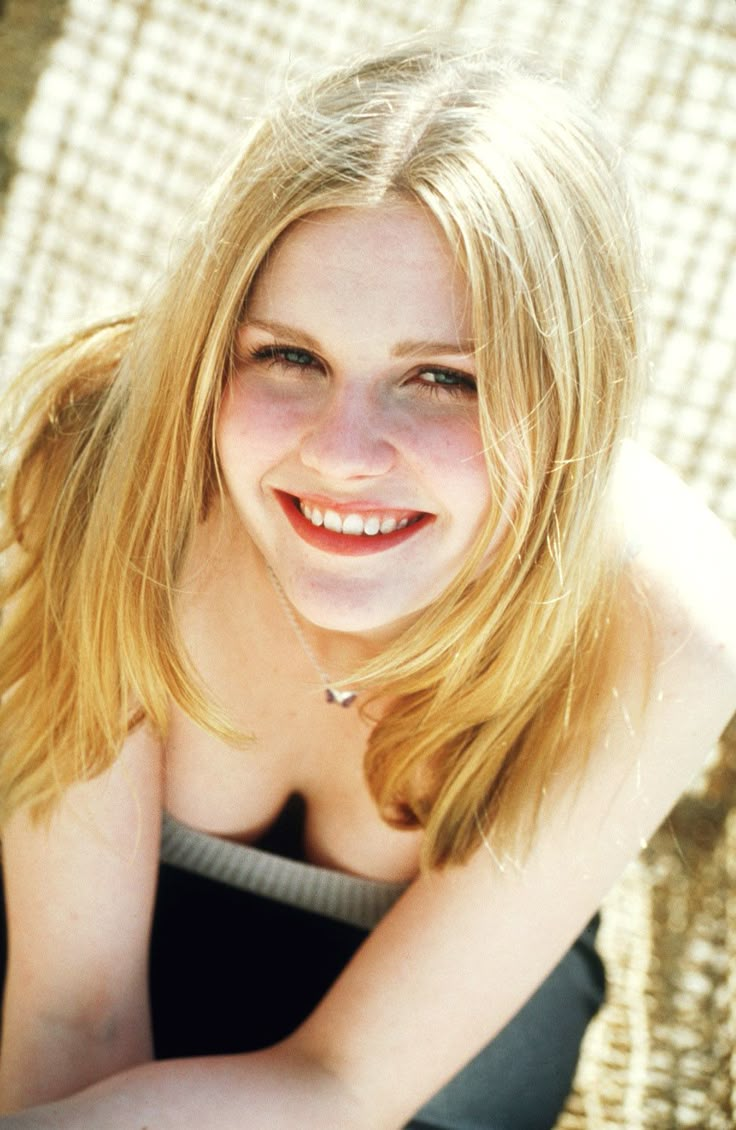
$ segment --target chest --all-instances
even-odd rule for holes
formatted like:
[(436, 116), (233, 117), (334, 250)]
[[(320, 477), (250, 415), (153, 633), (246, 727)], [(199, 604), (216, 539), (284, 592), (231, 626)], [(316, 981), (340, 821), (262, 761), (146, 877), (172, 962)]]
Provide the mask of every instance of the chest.
[(242, 708), (238, 720), (252, 736), (238, 749), (202, 729), (174, 707), (165, 752), (165, 807), (169, 813), (189, 826), (245, 844), (260, 839), (275, 822), (290, 797), (297, 793), (304, 801), (302, 857), (307, 861), (346, 872), (389, 881), (407, 881), (417, 873), (421, 833), (396, 830), (382, 821), (363, 777), (363, 758), (369, 730), (355, 711), (326, 705), (322, 697), (313, 691), (296, 697), (279, 695), (273, 682), (261, 681), (261, 692), (248, 695), (250, 709)]

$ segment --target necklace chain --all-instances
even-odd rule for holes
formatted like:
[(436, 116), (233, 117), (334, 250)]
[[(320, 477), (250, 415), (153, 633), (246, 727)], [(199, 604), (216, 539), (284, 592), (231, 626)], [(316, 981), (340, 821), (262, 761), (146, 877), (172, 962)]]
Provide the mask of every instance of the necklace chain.
[(325, 688), (325, 698), (328, 703), (340, 705), (345, 708), (349, 707), (357, 697), (357, 692), (353, 690), (342, 690), (334, 686), (333, 682), (327, 674), (321, 667), (314, 652), (303, 631), (277, 577), (269, 565), (266, 565), (268, 575), (275, 593), (286, 616), (306, 657), (318, 675)]

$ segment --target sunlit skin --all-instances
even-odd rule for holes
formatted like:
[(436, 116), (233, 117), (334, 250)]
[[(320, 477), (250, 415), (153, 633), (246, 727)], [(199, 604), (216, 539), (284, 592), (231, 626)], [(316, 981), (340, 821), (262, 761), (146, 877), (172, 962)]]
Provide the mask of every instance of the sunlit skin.
[[(374, 646), (386, 642), (443, 592), (461, 568), (488, 514), (490, 491), (479, 428), (468, 288), (435, 221), (416, 204), (394, 201), (372, 209), (342, 209), (316, 214), (293, 226), (279, 242), (254, 287), (237, 340), (237, 361), (219, 420), (218, 447), (236, 528), (248, 533), (243, 540), (245, 562), (249, 535), (262, 554), (247, 568), (270, 565), (301, 618), (323, 630), (344, 633)], [(319, 522), (330, 511), (359, 530), (361, 519), (369, 532), (356, 535), (331, 531), (309, 520), (317, 509)]]

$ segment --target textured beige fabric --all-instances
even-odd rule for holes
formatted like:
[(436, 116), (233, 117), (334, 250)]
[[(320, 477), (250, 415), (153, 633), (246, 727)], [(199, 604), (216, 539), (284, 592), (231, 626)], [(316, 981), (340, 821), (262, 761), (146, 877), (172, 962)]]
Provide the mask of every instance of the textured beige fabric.
[(600, 945), (609, 973), (608, 1003), (588, 1032), (574, 1092), (557, 1130), (728, 1130), (736, 1125), (736, 1016), (734, 988), (736, 949), (736, 900), (729, 886), (736, 877), (736, 726), (733, 722), (701, 787), (683, 799), (641, 857), (627, 872), (604, 906)]
[[(724, 519), (736, 525), (736, 397), (734, 331), (736, 310), (736, 126), (734, 60), (736, 8), (732, 0), (561, 0), (71, 0), (62, 35), (53, 49), (22, 131), (0, 236), (0, 329), (4, 372), (11, 371), (32, 346), (83, 320), (134, 305), (165, 264), (178, 222), (260, 105), (288, 73), (298, 74), (362, 50), (397, 41), (429, 27), (445, 35), (459, 29), (478, 42), (496, 43), (537, 56), (596, 101), (626, 150), (640, 188), (644, 242), (650, 262), (652, 390), (644, 414), (643, 439), (685, 475)], [(732, 740), (607, 901), (602, 940), (611, 979), (610, 1001), (591, 1031), (562, 1130), (722, 1128), (736, 1125), (733, 993), (736, 903), (729, 889), (736, 858), (736, 820), (730, 811), (736, 780), (736, 741)]]

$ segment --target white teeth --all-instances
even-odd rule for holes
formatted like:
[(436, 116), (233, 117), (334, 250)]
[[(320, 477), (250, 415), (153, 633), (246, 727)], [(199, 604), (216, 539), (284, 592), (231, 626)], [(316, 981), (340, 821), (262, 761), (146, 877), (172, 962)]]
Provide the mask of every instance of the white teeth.
[(353, 514), (349, 514), (343, 519), (342, 526), (342, 533), (349, 535), (361, 535), (364, 531), (364, 524), (363, 520), (359, 515)]
[(329, 509), (323, 511), (316, 506), (300, 500), (299, 507), (303, 515), (316, 527), (323, 526), (328, 530), (350, 536), (388, 534), (407, 527), (411, 522), (417, 520), (405, 517), (397, 521), (393, 516), (381, 517), (375, 514), (365, 517), (356, 513), (350, 513), (342, 517), (336, 511)]

